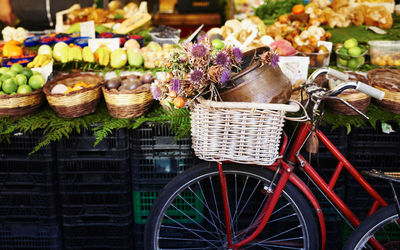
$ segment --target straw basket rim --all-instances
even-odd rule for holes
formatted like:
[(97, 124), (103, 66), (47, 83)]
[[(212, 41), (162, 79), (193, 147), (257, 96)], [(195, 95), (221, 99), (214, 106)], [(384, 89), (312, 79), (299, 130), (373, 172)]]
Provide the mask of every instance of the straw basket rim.
[[(83, 73), (79, 72), (77, 73), (76, 73), (60, 76), (51, 80), (44, 85), (43, 90), (46, 96), (58, 97), (71, 96), (85, 92), (93, 90), (102, 86), (105, 79), (101, 76), (93, 73)], [(100, 81), (94, 84), (94, 86), (89, 87), (74, 91), (67, 93), (62, 93), (52, 94), (51, 91), (52, 87), (57, 84), (61, 81), (78, 77), (83, 77), (89, 77), (96, 78)]]
[(37, 95), (43, 92), (43, 87), (40, 87), (42, 88), (33, 91), (29, 93), (23, 94), (15, 93), (17, 94), (12, 95), (6, 94), (0, 95), (0, 99), (10, 99), (20, 97), (27, 97), (35, 95)]

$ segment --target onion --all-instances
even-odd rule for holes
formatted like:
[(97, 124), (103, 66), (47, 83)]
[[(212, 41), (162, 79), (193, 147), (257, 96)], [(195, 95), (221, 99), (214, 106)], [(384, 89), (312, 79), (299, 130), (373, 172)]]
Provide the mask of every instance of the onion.
[(153, 75), (150, 73), (146, 73), (142, 75), (141, 80), (144, 84), (148, 83), (152, 83), (154, 80)]

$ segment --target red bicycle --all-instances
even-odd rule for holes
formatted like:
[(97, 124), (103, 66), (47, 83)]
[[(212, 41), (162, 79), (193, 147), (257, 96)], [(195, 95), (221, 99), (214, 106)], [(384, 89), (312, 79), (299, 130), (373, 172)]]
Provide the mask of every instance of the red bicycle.
[[(379, 207), (386, 207), (387, 203), (371, 186), (318, 128), (323, 114), (321, 107), (325, 100), (332, 98), (341, 99), (336, 96), (346, 89), (357, 89), (376, 98), (383, 99), (383, 93), (363, 83), (349, 80), (346, 74), (327, 68), (322, 68), (314, 72), (302, 87), (308, 97), (306, 105), (294, 104), (284, 105), (274, 104), (230, 103), (212, 102), (203, 100), (192, 109), (192, 131), (193, 147), (197, 156), (209, 162), (196, 165), (174, 178), (165, 188), (153, 205), (145, 227), (145, 249), (324, 249), (326, 242), (326, 232), (324, 216), (316, 197), (305, 183), (293, 173), (294, 167), (302, 170), (353, 227), (357, 227), (361, 222), (333, 190), (343, 169), (347, 170), (355, 179), (375, 200), (368, 214), (374, 213)], [(310, 136), (316, 136), (337, 159), (338, 163), (330, 180), (326, 182), (300, 153), (301, 150)], [(282, 133), (284, 119), (294, 119), (285, 116), (285, 112), (296, 112), (303, 106), (304, 116), (295, 120), (302, 122), (294, 141), (290, 144), (288, 137)], [(322, 88), (313, 83), (316, 77), (323, 72), (347, 82), (331, 91)], [(369, 239), (372, 246), (383, 249), (380, 243), (374, 239)], [(345, 104), (354, 109), (351, 105), (342, 100)]]

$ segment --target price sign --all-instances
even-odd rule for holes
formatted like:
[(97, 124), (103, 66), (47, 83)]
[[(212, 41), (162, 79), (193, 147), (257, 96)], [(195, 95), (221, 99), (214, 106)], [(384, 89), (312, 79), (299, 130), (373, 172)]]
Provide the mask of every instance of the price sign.
[(95, 38), (95, 26), (94, 21), (89, 21), (85, 22), (81, 22), (80, 25), (81, 36), (84, 37)]

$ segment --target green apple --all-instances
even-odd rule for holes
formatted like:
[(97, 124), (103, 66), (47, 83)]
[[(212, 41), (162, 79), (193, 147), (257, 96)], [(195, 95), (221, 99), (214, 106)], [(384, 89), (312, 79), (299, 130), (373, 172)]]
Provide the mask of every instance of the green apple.
[(350, 48), (358, 46), (358, 42), (355, 38), (351, 38), (349, 39), (344, 42), (344, 46), (346, 49), (350, 49)]
[(359, 62), (357, 58), (353, 58), (349, 60), (347, 66), (348, 67), (352, 69), (357, 69), (359, 66)]
[(120, 68), (126, 65), (128, 59), (127, 56), (126, 52), (122, 48), (118, 48), (111, 52), (110, 59), (110, 64), (112, 68)]
[(0, 74), (4, 74), (11, 69), (8, 68), (6, 67), (1, 67), (0, 70)]
[(350, 56), (356, 57), (360, 56), (362, 52), (360, 47), (356, 46), (357, 47), (353, 47), (348, 50)]
[(19, 94), (25, 94), (29, 93), (33, 91), (31, 87), (28, 85), (22, 85), (18, 87), (17, 92)]
[(16, 81), (18, 85), (26, 85), (27, 83), (27, 77), (23, 74), (19, 74), (15, 76)]
[(4, 81), (2, 85), (2, 89), (5, 93), (10, 94), (16, 91), (18, 87), (18, 85), (14, 78), (9, 78)]
[(23, 66), (20, 64), (16, 63), (12, 65), (10, 69), (13, 71), (15, 71), (15, 72), (19, 73), (23, 70)]
[(345, 60), (346, 60), (350, 59), (348, 52), (348, 50), (346, 48), (342, 47), (338, 50), (339, 56), (339, 57)]
[(222, 40), (218, 39), (214, 39), (212, 42), (212, 46), (216, 49), (219, 50), (223, 48), (224, 46), (224, 44)]
[(162, 49), (161, 45), (157, 43), (152, 41), (152, 42), (149, 43), (146, 47), (153, 51), (161, 51)]
[(0, 78), (0, 82), (3, 82), (7, 79), (11, 78), (13, 76), (11, 76), (7, 74), (3, 74), (5, 75), (1, 75)]
[(359, 65), (363, 65), (365, 63), (365, 59), (364, 56), (359, 57), (356, 59), (358, 59), (358, 63)]
[(24, 68), (21, 73), (21, 74), (25, 75), (28, 80), (33, 74), (32, 70), (29, 68)]
[(6, 72), (5, 75), (9, 75), (11, 77), (15, 77), (18, 73), (16, 71), (10, 70)]
[(343, 66), (347, 66), (348, 61), (344, 59), (340, 58), (338, 58), (338, 64)]
[(128, 61), (129, 65), (136, 67), (140, 67), (144, 62), (144, 59), (142, 55), (139, 50), (135, 49), (131, 50), (128, 50)]
[(35, 74), (29, 79), (28, 83), (31, 88), (35, 90), (39, 89), (44, 86), (45, 81), (44, 77), (40, 74)]

